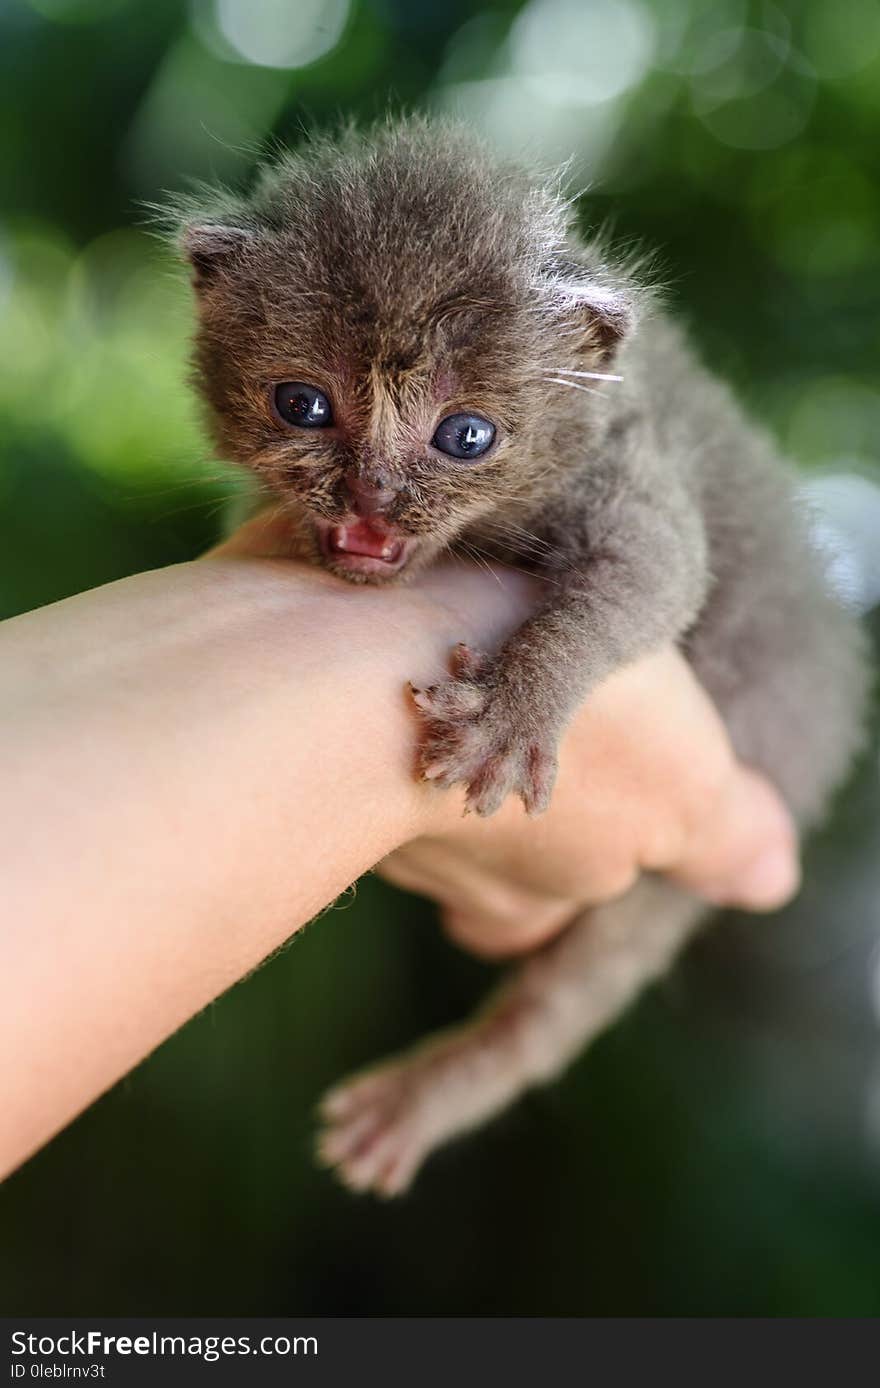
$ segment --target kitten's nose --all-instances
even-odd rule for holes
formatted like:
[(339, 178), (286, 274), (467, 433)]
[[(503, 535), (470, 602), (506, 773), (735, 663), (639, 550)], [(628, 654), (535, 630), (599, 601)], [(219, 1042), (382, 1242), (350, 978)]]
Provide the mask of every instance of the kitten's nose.
[(352, 508), (357, 515), (365, 518), (380, 515), (387, 510), (396, 497), (397, 491), (390, 483), (390, 479), (384, 474), (378, 473), (367, 476), (356, 473), (347, 473), (345, 479), (345, 483), (351, 497)]

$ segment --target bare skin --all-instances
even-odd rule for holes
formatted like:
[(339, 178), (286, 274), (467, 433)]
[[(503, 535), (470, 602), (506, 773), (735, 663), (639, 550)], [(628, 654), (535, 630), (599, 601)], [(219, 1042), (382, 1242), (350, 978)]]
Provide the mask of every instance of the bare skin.
[[(382, 859), (387, 874), (441, 898), (450, 930), (470, 947), (491, 955), (529, 947), (529, 929), (549, 937), (572, 901), (604, 901), (646, 864), (683, 874), (696, 890), (757, 909), (779, 905), (797, 885), (796, 853), (789, 818), (770, 787), (734, 764), (717, 716), (672, 652), (620, 674), (617, 696), (583, 709), (564, 753), (558, 807), (536, 826), (512, 806), (490, 824), (461, 821), (462, 797), (438, 792), (412, 777), (415, 719), (401, 692), (407, 678), (437, 679), (449, 650), (461, 637), (492, 648), (527, 614), (532, 590), (520, 576), (504, 575), (500, 585), (462, 566), (438, 569), (407, 590), (351, 589), (312, 568), (256, 557), (272, 553), (272, 531), (261, 522), (201, 562), (132, 578), (5, 623), (0, 629), (0, 832), (4, 908), (0, 925), (0, 1172), (14, 1168), (204, 1005), (241, 978), (360, 874)], [(574, 836), (582, 847), (602, 837), (621, 846), (615, 858), (583, 856), (576, 872), (555, 877), (549, 863), (566, 863)], [(522, 867), (523, 834), (537, 835), (545, 867)], [(629, 748), (625, 769), (615, 769), (624, 742)]]

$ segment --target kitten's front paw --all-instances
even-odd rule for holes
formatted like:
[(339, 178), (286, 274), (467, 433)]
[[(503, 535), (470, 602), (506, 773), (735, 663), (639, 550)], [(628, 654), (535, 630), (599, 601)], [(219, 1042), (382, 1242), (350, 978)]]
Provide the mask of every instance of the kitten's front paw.
[(518, 704), (496, 667), (489, 659), (460, 644), (453, 654), (453, 678), (426, 689), (411, 688), (413, 699), (423, 716), (425, 725), (419, 761), (422, 776), (446, 788), (463, 783), (467, 788), (467, 808), (485, 817), (494, 813), (510, 793), (519, 794), (529, 815), (540, 813), (548, 807), (556, 773), (557, 737), (553, 730), (540, 728), (540, 718)]

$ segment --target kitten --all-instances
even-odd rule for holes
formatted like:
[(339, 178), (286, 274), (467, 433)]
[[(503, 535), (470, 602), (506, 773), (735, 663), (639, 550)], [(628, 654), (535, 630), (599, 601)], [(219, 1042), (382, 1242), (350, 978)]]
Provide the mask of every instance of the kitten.
[[(859, 627), (830, 597), (795, 496), (796, 475), (692, 354), (682, 334), (631, 272), (609, 261), (599, 243), (579, 240), (558, 183), (496, 159), (462, 128), (412, 120), (337, 139), (315, 138), (263, 169), (251, 195), (212, 194), (177, 205), (181, 243), (193, 268), (199, 313), (194, 365), (220, 454), (251, 469), (260, 489), (290, 501), (303, 553), (349, 581), (392, 583), (428, 564), (449, 547), (533, 567), (551, 579), (545, 604), (493, 655), (459, 650), (453, 678), (415, 694), (424, 721), (421, 770), (441, 786), (463, 783), (471, 809), (489, 815), (513, 792), (536, 814), (550, 801), (559, 738), (574, 710), (609, 672), (668, 641), (678, 642), (722, 712), (738, 755), (773, 779), (802, 827), (816, 820), (857, 749), (866, 692), (866, 664)], [(326, 1101), (321, 1153), (353, 1188), (397, 1194), (435, 1146), (500, 1109), (526, 1086), (551, 1077), (671, 959), (705, 912), (699, 902), (662, 880), (645, 879), (619, 901), (589, 912), (517, 969), (481, 1017), (333, 1091)]]

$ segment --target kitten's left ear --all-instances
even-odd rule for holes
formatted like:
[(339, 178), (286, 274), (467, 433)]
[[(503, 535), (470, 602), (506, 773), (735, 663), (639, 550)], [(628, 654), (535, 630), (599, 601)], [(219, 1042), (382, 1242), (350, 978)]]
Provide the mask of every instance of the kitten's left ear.
[(180, 242), (183, 253), (192, 266), (194, 273), (194, 287), (200, 292), (226, 267), (232, 264), (241, 257), (253, 240), (253, 232), (240, 227), (214, 224), (196, 224), (188, 225), (184, 230)]
[(572, 282), (564, 285), (565, 317), (569, 323), (574, 323), (575, 334), (580, 328), (581, 336), (580, 350), (595, 352), (602, 362), (611, 359), (622, 341), (635, 327), (635, 314), (633, 302), (624, 291), (605, 287), (590, 282)]

